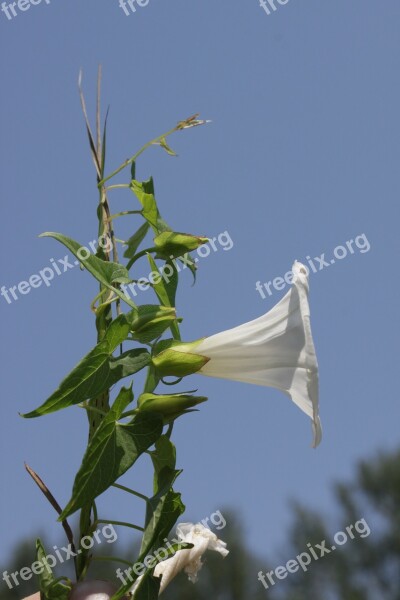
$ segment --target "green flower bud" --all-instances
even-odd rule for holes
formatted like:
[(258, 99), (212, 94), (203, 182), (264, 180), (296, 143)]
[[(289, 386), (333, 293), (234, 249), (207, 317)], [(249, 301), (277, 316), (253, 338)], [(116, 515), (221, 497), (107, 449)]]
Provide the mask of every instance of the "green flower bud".
[(139, 412), (145, 411), (158, 413), (162, 415), (165, 423), (169, 422), (189, 411), (199, 404), (206, 401), (208, 397), (194, 396), (189, 394), (181, 393), (175, 394), (161, 395), (150, 393), (143, 393), (138, 399), (138, 408)]
[(133, 337), (142, 343), (147, 343), (158, 337), (169, 327), (172, 322), (176, 320), (176, 313), (174, 308), (155, 305), (143, 305), (134, 310), (129, 313), (128, 317)]
[(209, 360), (209, 358), (192, 352), (195, 348), (203, 340), (199, 340), (189, 343), (179, 343), (164, 350), (152, 358), (153, 364), (157, 372), (161, 377), (166, 376), (170, 376), (183, 377), (198, 372)]
[(157, 256), (162, 257), (178, 257), (196, 249), (200, 246), (208, 242), (208, 238), (195, 236), (188, 234), (166, 231), (158, 235), (154, 240), (154, 245), (157, 250)]

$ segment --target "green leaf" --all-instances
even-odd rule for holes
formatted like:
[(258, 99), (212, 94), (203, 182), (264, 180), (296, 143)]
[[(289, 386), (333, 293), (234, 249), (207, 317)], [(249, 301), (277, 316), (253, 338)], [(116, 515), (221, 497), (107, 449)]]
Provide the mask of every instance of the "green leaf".
[(181, 514), (183, 514), (185, 507), (181, 500), (181, 494), (174, 492), (172, 486), (181, 471), (169, 468), (167, 465), (157, 475), (157, 481), (156, 485), (157, 493), (148, 501), (147, 506), (145, 524), (145, 531), (143, 535), (140, 554), (148, 554), (156, 543), (161, 543), (163, 538), (167, 537), (169, 533)]
[(82, 266), (88, 270), (101, 284), (111, 290), (133, 308), (135, 304), (115, 286), (116, 284), (127, 283), (131, 281), (129, 274), (125, 267), (117, 263), (103, 260), (95, 255), (91, 254), (89, 250), (70, 238), (61, 234), (53, 232), (45, 232), (38, 237), (50, 237), (55, 239), (68, 248), (80, 262)]
[(137, 197), (143, 208), (142, 215), (148, 222), (155, 232), (157, 234), (163, 231), (171, 230), (167, 223), (163, 220), (159, 212), (154, 193), (154, 182), (152, 176), (149, 180), (142, 182), (132, 179), (130, 186)]
[(164, 136), (160, 139), (159, 144), (170, 156), (172, 156), (176, 157), (177, 155), (177, 154), (168, 144), (165, 136)]
[(150, 452), (155, 474), (154, 475), (154, 495), (159, 491), (158, 487), (159, 483), (159, 475), (164, 467), (168, 467), (169, 469), (174, 470), (176, 465), (176, 449), (174, 445), (167, 436), (163, 435), (155, 442), (155, 450)]
[(144, 239), (149, 229), (149, 223), (145, 222), (136, 232), (135, 234), (128, 239), (126, 243), (127, 247), (124, 253), (124, 257), (129, 259), (134, 257), (136, 253), (138, 248)]
[(157, 600), (161, 583), (161, 578), (157, 578), (153, 576), (151, 571), (147, 570), (144, 574), (139, 584), (134, 596), (134, 600)]
[[(41, 563), (44, 567), (43, 572), (38, 576), (39, 582), (39, 588), (42, 595), (48, 600), (68, 600), (71, 589), (70, 581), (66, 578), (55, 578), (51, 568), (46, 559), (46, 552), (40, 539), (37, 539), (36, 544), (36, 551), (37, 561)], [(60, 583), (63, 579), (67, 584)]]
[(122, 379), (132, 375), (139, 371), (150, 364), (151, 357), (147, 350), (142, 348), (126, 351), (117, 357), (111, 357), (109, 361), (109, 366), (110, 372), (108, 378), (106, 379), (107, 389)]
[[(148, 258), (152, 272), (153, 273), (157, 273), (161, 276), (156, 280), (153, 276), (154, 285), (153, 283), (153, 288), (161, 304), (168, 307), (174, 307), (178, 282), (178, 273), (176, 267), (171, 261), (166, 261), (162, 276), (152, 256), (148, 253)], [(179, 322), (175, 321), (170, 326), (172, 335), (175, 339), (180, 340), (180, 333), (178, 323)], [(168, 272), (166, 269), (168, 266)]]
[(197, 266), (195, 262), (190, 255), (190, 254), (186, 253), (181, 259), (179, 259), (182, 264), (183, 264), (183, 268), (184, 268), (188, 267), (191, 272), (193, 276), (193, 284), (194, 284), (196, 280), (196, 276)]
[(156, 370), (152, 364), (150, 364), (148, 370), (144, 387), (144, 392), (153, 392), (159, 383), (161, 378), (157, 375)]
[(155, 443), (162, 433), (162, 420), (156, 415), (138, 415), (129, 424), (119, 423), (118, 421), (124, 409), (133, 398), (131, 390), (123, 388), (118, 398), (110, 411), (103, 420), (94, 434), (85, 453), (82, 464), (76, 476), (73, 488), (72, 497), (58, 519), (62, 521), (77, 510), (90, 503), (108, 488), (132, 466), (142, 453)]
[[(136, 353), (133, 357), (131, 350), (127, 361), (125, 355), (115, 359), (111, 356), (115, 349), (128, 337), (130, 326), (126, 315), (120, 315), (109, 326), (102, 341), (97, 344), (78, 364), (62, 382), (57, 390), (37, 409), (21, 416), (30, 418), (48, 414), (97, 396), (106, 390), (122, 376), (124, 372), (130, 371), (126, 367), (126, 362), (138, 360)], [(148, 357), (147, 350), (141, 349), (140, 357), (142, 362), (140, 368), (144, 367)], [(147, 356), (145, 359), (144, 352)]]
[(162, 305), (165, 306), (174, 307), (178, 280), (178, 274), (175, 265), (170, 261), (165, 262), (170, 268), (168, 272), (164, 269), (163, 273), (161, 274), (152, 256), (148, 253), (148, 259), (153, 273), (157, 273), (161, 276), (153, 279), (157, 279), (157, 282), (153, 284), (153, 288)]
[[(112, 284), (121, 283), (128, 283), (131, 281), (129, 274), (123, 266), (117, 263), (102, 260), (92, 254), (87, 255), (90, 251), (74, 240), (58, 233), (52, 232), (45, 232), (38, 237), (52, 237), (67, 247), (78, 259), (85, 268), (101, 283), (109, 288), (114, 289)], [(85, 252), (80, 252), (84, 248)]]

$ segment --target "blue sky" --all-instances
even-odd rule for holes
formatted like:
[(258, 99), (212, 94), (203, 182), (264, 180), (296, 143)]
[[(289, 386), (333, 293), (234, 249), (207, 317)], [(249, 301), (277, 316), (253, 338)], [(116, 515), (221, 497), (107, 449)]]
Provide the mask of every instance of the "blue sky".
[[(179, 466), (185, 470), (177, 485), (187, 506), (187, 520), (199, 520), (228, 505), (237, 509), (245, 521), (246, 541), (256, 552), (273, 557), (284, 540), (290, 517), (289, 498), (295, 498), (335, 519), (330, 485), (337, 479), (351, 479), (356, 461), (398, 445), (399, 399), (392, 387), (398, 367), (398, 221), (400, 128), (399, 39), (400, 4), (395, 0), (362, 0), (330, 2), (291, 0), (268, 17), (256, 0), (154, 1), (127, 17), (116, 1), (44, 1), (10, 20), (0, 12), (2, 80), (1, 108), (2, 222), (1, 285), (13, 287), (66, 254), (54, 240), (36, 238), (43, 230), (59, 231), (84, 243), (96, 238), (96, 187), (77, 92), (77, 74), (82, 67), (89, 109), (92, 115), (97, 64), (103, 64), (103, 106), (110, 104), (108, 170), (112, 170), (147, 141), (197, 111), (212, 124), (177, 134), (170, 142), (180, 156), (174, 159), (154, 147), (138, 162), (138, 178), (154, 176), (160, 211), (177, 230), (213, 237), (227, 230), (234, 244), (228, 252), (220, 248), (201, 262), (196, 287), (185, 272), (177, 300), (186, 340), (192, 340), (239, 324), (265, 313), (286, 292), (274, 290), (263, 299), (256, 289), (256, 281), (267, 282), (287, 273), (294, 259), (335, 256), (334, 249), (358, 238), (360, 248), (310, 276), (312, 325), (320, 366), (320, 397), (324, 439), (318, 450), (312, 450), (310, 421), (284, 395), (272, 389), (193, 376), (183, 389), (196, 388), (210, 399), (197, 413), (180, 420), (174, 432)], [(24, 421), (17, 414), (35, 408), (56, 388), (60, 380), (95, 343), (94, 322), (89, 306), (97, 287), (89, 275), (75, 268), (10, 303), (0, 296), (2, 332), (1, 470), (2, 474), (0, 562), (5, 563), (10, 549), (22, 538), (44, 530), (55, 544), (61, 537), (52, 511), (23, 470), (24, 460), (40, 473), (62, 505), (67, 501), (86, 441), (86, 415), (76, 407), (41, 419)], [(141, 520), (142, 505), (114, 492), (100, 503), (103, 517)], [(115, 192), (110, 198), (113, 212), (134, 207), (130, 194)], [(134, 483), (129, 475), (124, 481), (146, 492), (151, 487), (144, 463)], [(135, 231), (135, 217), (116, 226), (121, 239)]]

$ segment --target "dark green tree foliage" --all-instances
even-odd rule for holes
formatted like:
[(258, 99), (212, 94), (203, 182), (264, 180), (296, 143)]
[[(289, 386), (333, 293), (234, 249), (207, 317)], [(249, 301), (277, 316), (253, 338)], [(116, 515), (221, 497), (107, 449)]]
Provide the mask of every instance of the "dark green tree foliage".
[(277, 595), (273, 597), (291, 600), (400, 600), (400, 450), (392, 453), (381, 453), (372, 461), (363, 461), (358, 465), (353, 483), (343, 483), (335, 485), (335, 493), (339, 510), (339, 522), (328, 524), (320, 515), (298, 506), (294, 506), (295, 516), (290, 535), (290, 543), (287, 554), (287, 560), (306, 550), (306, 543), (317, 544), (326, 539), (331, 546), (333, 537), (337, 531), (346, 531), (346, 527), (364, 518), (370, 528), (370, 534), (362, 538), (356, 534), (354, 539), (348, 539), (344, 545), (310, 565), (307, 573), (293, 574), (275, 586)]

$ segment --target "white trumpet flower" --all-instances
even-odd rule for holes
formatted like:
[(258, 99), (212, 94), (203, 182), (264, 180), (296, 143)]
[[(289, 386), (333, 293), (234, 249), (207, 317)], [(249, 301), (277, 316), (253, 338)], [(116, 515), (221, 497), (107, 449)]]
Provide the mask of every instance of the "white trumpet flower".
[(308, 270), (296, 260), (292, 268), (293, 276), (293, 285), (287, 294), (268, 312), (259, 318), (229, 330), (208, 337), (201, 341), (193, 351), (210, 359), (199, 372), (205, 375), (278, 388), (289, 396), (313, 421), (314, 448), (320, 443), (322, 434), (319, 413), (318, 388), (318, 365), (310, 325), (310, 312), (308, 300)]
[[(195, 524), (191, 523), (179, 523), (176, 528), (176, 535), (179, 543), (188, 543), (193, 544), (193, 548), (177, 550), (173, 556), (157, 564), (154, 571), (154, 577), (161, 577), (161, 583), (159, 593), (160, 595), (178, 573), (183, 570), (188, 576), (190, 581), (194, 583), (197, 581), (197, 576), (203, 564), (201, 559), (206, 550), (218, 551), (224, 558), (229, 552), (226, 547), (226, 543), (218, 539), (216, 535), (209, 529), (200, 523)], [(133, 595), (139, 584), (143, 576), (140, 576), (131, 591)]]
[(319, 413), (318, 386), (318, 365), (310, 325), (308, 272), (305, 266), (297, 261), (292, 266), (293, 278), (293, 285), (287, 294), (268, 312), (259, 318), (236, 327), (190, 343), (178, 343), (156, 356), (153, 362), (161, 373), (180, 376), (196, 372), (204, 375), (277, 388), (286, 394), (312, 419), (314, 439), (313, 448), (320, 443), (322, 435)]

